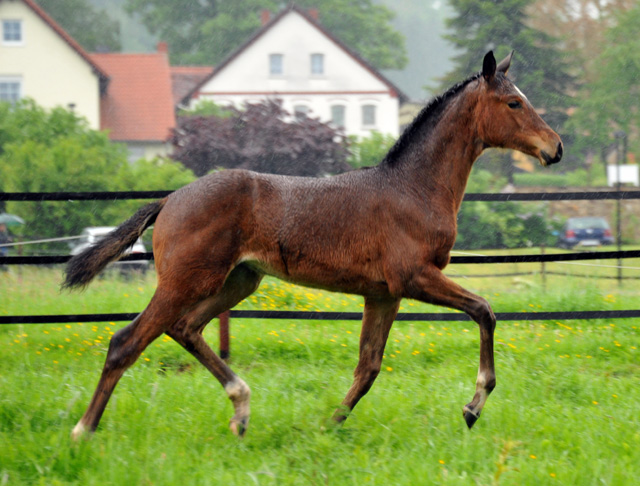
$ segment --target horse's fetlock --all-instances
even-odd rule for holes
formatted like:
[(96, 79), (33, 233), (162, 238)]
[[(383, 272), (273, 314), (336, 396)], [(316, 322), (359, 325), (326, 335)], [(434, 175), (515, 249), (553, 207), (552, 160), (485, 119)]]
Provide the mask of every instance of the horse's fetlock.
[(251, 391), (249, 387), (243, 380), (236, 376), (230, 381), (224, 387), (227, 394), (230, 399), (235, 403), (240, 402), (244, 402), (249, 400), (251, 395)]

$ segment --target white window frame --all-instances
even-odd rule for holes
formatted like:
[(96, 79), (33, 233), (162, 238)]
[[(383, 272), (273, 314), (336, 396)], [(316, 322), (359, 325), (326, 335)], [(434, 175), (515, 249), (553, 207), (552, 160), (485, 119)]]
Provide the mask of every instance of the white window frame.
[(0, 76), (0, 85), (5, 84), (10, 85), (8, 84), (17, 85), (17, 97), (14, 99), (0, 98), (0, 102), (5, 102), (14, 103), (20, 100), (23, 96), (23, 87), (22, 78), (17, 76)]
[(310, 72), (312, 76), (325, 76), (325, 58), (324, 54), (320, 53), (312, 53), (310, 56)]
[[(20, 46), (24, 45), (24, 31), (23, 24), (22, 20), (18, 19), (1, 19), (2, 32), (2, 36), (1, 41), (3, 46)], [(7, 24), (17, 24), (18, 26), (19, 39), (5, 39)]]
[[(284, 75), (284, 55), (280, 53), (273, 53), (269, 55), (269, 75), (278, 77)], [(273, 69), (277, 67), (279, 69)]]
[(293, 108), (294, 114), (294, 119), (299, 120), (303, 119), (302, 115), (309, 117), (312, 110), (311, 109), (307, 104), (301, 103), (296, 103)]
[[(331, 121), (333, 125), (339, 128), (346, 128), (346, 105), (341, 103), (335, 103), (330, 106), (331, 114)], [(340, 113), (341, 120), (336, 120), (338, 112)]]
[[(361, 106), (362, 126), (365, 129), (374, 129), (377, 125), (377, 105), (372, 103), (366, 103)], [(367, 112), (372, 111), (369, 113)], [(372, 120), (369, 119), (372, 118)]]

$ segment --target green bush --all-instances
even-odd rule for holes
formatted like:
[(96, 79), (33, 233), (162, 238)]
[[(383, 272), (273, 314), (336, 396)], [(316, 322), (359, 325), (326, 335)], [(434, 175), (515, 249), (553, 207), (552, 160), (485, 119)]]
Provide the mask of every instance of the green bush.
[(375, 166), (379, 164), (396, 141), (394, 137), (374, 131), (369, 137), (357, 139), (356, 137), (351, 137), (349, 146), (351, 154), (347, 161), (352, 166), (355, 168)]
[[(126, 146), (112, 143), (104, 132), (91, 130), (85, 120), (62, 108), (46, 111), (29, 99), (12, 106), (0, 103), (0, 192), (68, 192), (174, 189), (196, 178), (177, 163), (168, 161), (139, 161), (133, 164), (128, 163)], [(77, 235), (85, 226), (115, 225), (130, 216), (134, 209), (141, 205), (140, 201), (115, 202), (111, 201), (41, 201), (31, 202), (9, 201), (4, 209), (8, 212), (17, 214), (25, 220), (25, 225), (12, 228), (24, 241)], [(69, 250), (64, 243), (23, 247), (25, 253), (46, 251), (56, 253)]]
[[(456, 240), (455, 249), (462, 249), (513, 248), (535, 246), (552, 243), (554, 230), (560, 224), (548, 218), (545, 205), (540, 203), (494, 202), (464, 202), (458, 217), (458, 235)], [(485, 193), (495, 191), (495, 187), (504, 187), (505, 179), (497, 178), (486, 170), (474, 170), (469, 181), (467, 192)]]

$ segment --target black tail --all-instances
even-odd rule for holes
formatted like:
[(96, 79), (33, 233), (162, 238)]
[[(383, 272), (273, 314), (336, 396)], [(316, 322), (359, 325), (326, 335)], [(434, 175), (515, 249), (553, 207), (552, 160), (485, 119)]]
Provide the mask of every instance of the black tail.
[(94, 245), (89, 247), (69, 260), (65, 272), (65, 280), (62, 285), (62, 289), (69, 288), (84, 287), (111, 262), (122, 256), (126, 249), (132, 246), (147, 228), (153, 224), (166, 202), (166, 198), (144, 206), (130, 218)]

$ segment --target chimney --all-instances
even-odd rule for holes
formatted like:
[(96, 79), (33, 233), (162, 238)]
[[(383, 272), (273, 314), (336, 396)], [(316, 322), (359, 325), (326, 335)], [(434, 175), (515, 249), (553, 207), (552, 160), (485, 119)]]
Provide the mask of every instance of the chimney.
[(168, 54), (168, 45), (166, 42), (162, 42), (162, 41), (157, 43), (157, 52), (160, 53)]
[(319, 12), (318, 8), (309, 8), (308, 10), (308, 14), (315, 22), (319, 21)]
[(269, 21), (271, 17), (271, 13), (269, 10), (265, 9), (264, 8), (261, 12), (260, 16), (261, 24), (262, 26), (266, 25)]

